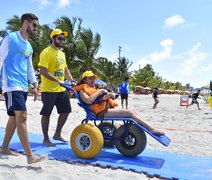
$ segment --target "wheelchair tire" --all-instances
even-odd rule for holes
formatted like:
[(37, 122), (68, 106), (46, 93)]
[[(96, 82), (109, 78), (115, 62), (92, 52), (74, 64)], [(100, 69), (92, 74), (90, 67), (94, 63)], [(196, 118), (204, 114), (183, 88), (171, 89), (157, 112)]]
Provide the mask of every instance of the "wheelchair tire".
[(80, 158), (85, 158), (89, 159), (93, 158), (97, 155), (98, 155), (101, 150), (103, 146), (103, 137), (101, 131), (95, 126), (91, 124), (89, 124), (85, 123), (87, 124), (82, 124), (76, 127), (73, 131), (71, 135), (70, 142), (72, 149), (76, 155)]
[[(143, 130), (139, 129), (136, 125), (132, 124), (129, 124), (128, 129), (128, 134), (124, 139), (115, 141), (115, 145), (118, 151), (125, 156), (129, 157), (133, 157), (139, 155), (145, 149), (147, 142), (146, 134), (145, 134)], [(124, 125), (120, 127), (119, 127), (117, 131), (116, 130), (115, 138), (123, 138), (125, 134), (125, 129)]]
[(101, 123), (97, 126), (100, 130), (102, 133), (104, 140), (104, 146), (107, 147), (113, 147), (114, 145), (114, 139), (105, 139), (105, 137), (109, 137), (114, 138), (116, 130), (118, 129), (119, 125), (116, 123), (112, 124), (111, 122), (103, 122)]

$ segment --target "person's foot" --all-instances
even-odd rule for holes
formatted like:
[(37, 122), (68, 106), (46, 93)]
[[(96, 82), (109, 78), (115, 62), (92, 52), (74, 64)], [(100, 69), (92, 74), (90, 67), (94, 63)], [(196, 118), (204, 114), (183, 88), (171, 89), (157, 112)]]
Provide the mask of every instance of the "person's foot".
[(0, 152), (2, 154), (9, 155), (18, 156), (18, 153), (9, 149), (1, 149)]
[(31, 155), (33, 156), (27, 158), (28, 165), (29, 164), (31, 164), (40, 162), (46, 159), (46, 157), (44, 156), (40, 156), (40, 157), (35, 155)]
[(67, 141), (61, 136), (53, 136), (54, 141), (55, 140), (58, 140), (66, 143)]
[(55, 145), (49, 140), (43, 140), (43, 144), (47, 146), (51, 146), (54, 147)]
[(151, 133), (155, 135), (160, 136), (165, 135), (165, 133), (163, 131), (155, 129), (153, 129), (149, 131), (151, 132)]

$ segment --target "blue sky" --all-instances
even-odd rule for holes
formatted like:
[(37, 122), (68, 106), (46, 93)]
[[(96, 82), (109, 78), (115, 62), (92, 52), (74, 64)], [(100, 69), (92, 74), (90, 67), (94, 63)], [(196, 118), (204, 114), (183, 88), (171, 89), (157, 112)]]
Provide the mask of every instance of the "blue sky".
[(165, 79), (169, 81), (175, 82), (179, 81), (184, 85), (188, 83), (195, 87), (200, 87), (208, 84), (212, 77), (212, 20), (211, 22), (212, 13), (211, 9), (212, 5), (212, 0), (26, 0), (13, 0), (14, 5), (12, 6), (6, 1), (1, 2), (0, 29), (5, 29), (7, 20), (15, 15), (21, 16), (24, 12), (31, 12), (36, 14), (39, 18), (41, 25), (48, 24), (53, 28), (53, 22), (58, 18), (62, 16), (75, 17), (79, 17), (83, 19), (83, 26), (91, 29), (94, 33), (98, 32), (101, 36), (101, 48), (96, 57), (102, 56), (114, 61), (119, 55), (118, 49), (121, 45), (121, 55), (132, 61), (133, 65), (129, 70), (138, 70), (139, 66), (144, 67), (147, 63), (151, 64), (154, 70)]

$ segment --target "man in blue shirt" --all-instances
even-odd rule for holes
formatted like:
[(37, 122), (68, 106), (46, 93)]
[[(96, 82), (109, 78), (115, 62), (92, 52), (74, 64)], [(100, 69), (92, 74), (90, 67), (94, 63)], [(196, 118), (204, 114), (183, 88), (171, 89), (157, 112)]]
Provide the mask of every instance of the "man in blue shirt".
[(28, 40), (29, 37), (35, 35), (38, 27), (38, 19), (35, 15), (30, 13), (22, 14), (21, 21), (21, 27), (19, 31), (8, 33), (5, 36), (0, 46), (0, 64), (1, 86), (4, 94), (7, 111), (9, 118), (8, 122), (6, 127), (5, 134), (2, 146), (0, 153), (8, 155), (13, 155), (17, 156), (17, 153), (9, 149), (9, 144), (11, 140), (16, 128), (17, 128), (17, 133), (26, 154), (28, 164), (36, 163), (42, 161), (45, 157), (39, 157), (34, 154), (31, 149), (29, 143), (26, 120), (27, 120), (27, 114), (26, 103), (28, 91), (28, 79), (34, 87), (35, 92), (34, 95), (35, 95), (34, 100), (36, 100), (37, 94), (37, 82), (35, 76), (34, 69), (32, 63), (32, 56), (33, 50), (31, 45)]
[(125, 101), (125, 105), (127, 110), (128, 108), (128, 93), (130, 92), (129, 88), (129, 84), (128, 80), (129, 82), (129, 77), (125, 78), (125, 80), (120, 84), (119, 88), (119, 92), (121, 96), (121, 101), (122, 109), (124, 109), (124, 99)]

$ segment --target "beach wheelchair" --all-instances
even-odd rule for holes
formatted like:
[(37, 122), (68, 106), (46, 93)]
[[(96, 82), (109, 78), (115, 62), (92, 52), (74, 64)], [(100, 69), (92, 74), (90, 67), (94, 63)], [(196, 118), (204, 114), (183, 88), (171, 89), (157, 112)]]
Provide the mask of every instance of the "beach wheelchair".
[[(90, 110), (88, 108), (91, 104), (89, 105), (85, 104), (80, 98), (77, 92), (69, 85), (60, 84), (68, 90), (71, 91), (78, 100), (78, 105), (84, 109), (86, 116), (82, 121), (80, 125), (75, 128), (72, 133), (70, 139), (70, 144), (72, 149), (76, 155), (80, 158), (93, 158), (98, 155), (101, 150), (103, 146), (108, 146), (110, 147), (115, 146), (118, 151), (125, 156), (130, 157), (134, 157), (142, 153), (146, 146), (147, 140), (146, 133), (148, 134), (165, 146), (168, 146), (171, 140), (165, 135), (159, 136), (153, 134), (147, 129), (132, 119), (130, 118), (99, 118)], [(92, 104), (99, 102), (104, 95), (99, 96)]]

